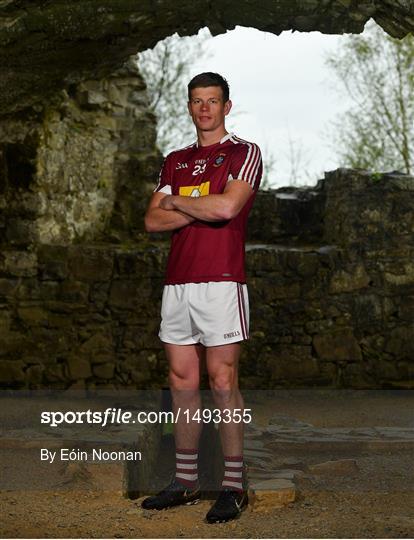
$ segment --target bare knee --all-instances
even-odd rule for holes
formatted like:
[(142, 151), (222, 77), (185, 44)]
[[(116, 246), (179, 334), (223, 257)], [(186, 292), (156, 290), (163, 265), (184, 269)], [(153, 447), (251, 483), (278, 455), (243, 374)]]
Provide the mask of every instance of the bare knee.
[(222, 391), (230, 391), (233, 387), (233, 378), (231, 374), (225, 373), (226, 374), (211, 375), (209, 376), (211, 390), (219, 392)]
[(198, 390), (199, 386), (199, 372), (191, 371), (193, 372), (184, 373), (178, 372), (170, 368), (169, 375), (169, 383), (171, 390), (176, 391), (184, 390), (189, 391), (194, 391)]
[(231, 400), (234, 392), (238, 388), (237, 381), (237, 372), (235, 368), (231, 367), (226, 367), (226, 369), (221, 369), (216, 372), (209, 373), (210, 388), (216, 401), (220, 401), (225, 402)]

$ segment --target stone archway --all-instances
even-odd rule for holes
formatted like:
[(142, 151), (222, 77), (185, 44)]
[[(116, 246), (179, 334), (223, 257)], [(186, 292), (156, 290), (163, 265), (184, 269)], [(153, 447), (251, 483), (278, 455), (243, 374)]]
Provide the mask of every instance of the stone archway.
[(196, 34), (201, 27), (208, 26), (214, 36), (240, 25), (278, 34), (285, 30), (308, 32), (317, 31), (329, 34), (360, 33), (370, 16), (392, 36), (401, 38), (414, 30), (414, 4), (395, 0), (372, 0), (368, 1), (350, 0), (271, 0), (260, 2), (226, 0), (218, 2), (181, 2), (178, 10), (175, 1), (135, 3), (130, 0), (119, 0), (52, 2), (41, 0), (2, 0), (0, 4), (0, 115), (16, 111), (33, 104), (66, 85), (86, 79), (100, 79), (106, 77), (121, 65), (130, 55), (155, 45), (158, 41), (175, 32), (184, 35)]

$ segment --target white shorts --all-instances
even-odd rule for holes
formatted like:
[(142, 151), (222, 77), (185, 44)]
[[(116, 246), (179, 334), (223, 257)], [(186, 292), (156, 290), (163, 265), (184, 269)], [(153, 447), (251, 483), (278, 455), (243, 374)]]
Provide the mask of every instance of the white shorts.
[(174, 285), (165, 285), (163, 290), (161, 314), (162, 319), (159, 334), (161, 341), (179, 345), (185, 345), (201, 343), (205, 346), (216, 346), (241, 341), (249, 338), (249, 305), (247, 285), (231, 281), (214, 282), (190, 283)]

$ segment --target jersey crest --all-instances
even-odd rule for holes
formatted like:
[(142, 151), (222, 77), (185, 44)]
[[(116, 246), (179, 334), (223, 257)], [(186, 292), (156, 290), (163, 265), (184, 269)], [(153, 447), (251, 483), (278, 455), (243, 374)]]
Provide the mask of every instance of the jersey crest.
[(224, 153), (220, 153), (216, 158), (213, 165), (215, 167), (219, 167), (224, 161), (226, 154)]

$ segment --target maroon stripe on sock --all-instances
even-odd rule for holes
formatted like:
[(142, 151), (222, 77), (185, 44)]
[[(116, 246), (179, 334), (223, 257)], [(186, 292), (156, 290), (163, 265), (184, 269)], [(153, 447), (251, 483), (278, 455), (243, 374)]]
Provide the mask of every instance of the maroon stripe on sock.
[(180, 484), (182, 484), (190, 488), (192, 488), (196, 487), (197, 483), (197, 479), (196, 481), (192, 481), (179, 477), (177, 478), (176, 476), (176, 478)]
[(228, 487), (232, 490), (234, 490), (238, 492), (243, 493), (244, 491), (243, 487), (230, 486), (226, 486), (225, 484), (221, 486), (224, 488)]
[(192, 469), (176, 468), (176, 472), (179, 473), (192, 474), (196, 474), (198, 473), (197, 469)]
[(230, 462), (243, 462), (243, 456), (224, 456), (224, 460)]
[(234, 482), (236, 484), (241, 484), (239, 485), (243, 486), (243, 483), (241, 478), (232, 478), (229, 476), (224, 476), (223, 479), (223, 483), (228, 482)]
[(176, 453), (183, 454), (189, 454), (191, 455), (198, 454), (198, 449), (180, 449), (176, 448)]

